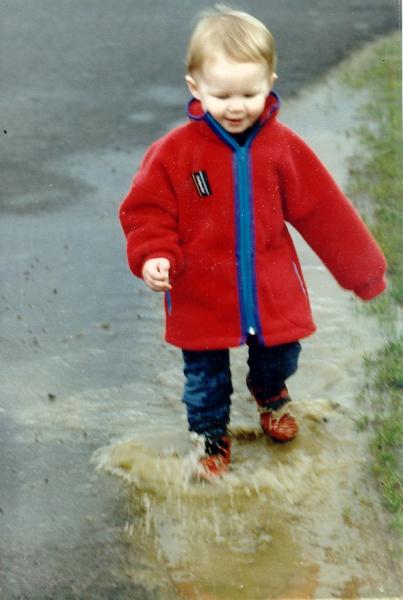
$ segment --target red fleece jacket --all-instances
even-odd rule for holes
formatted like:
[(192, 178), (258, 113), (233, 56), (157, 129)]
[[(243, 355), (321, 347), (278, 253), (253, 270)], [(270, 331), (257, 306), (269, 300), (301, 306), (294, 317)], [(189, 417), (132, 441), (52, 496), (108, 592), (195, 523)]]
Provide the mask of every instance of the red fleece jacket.
[(155, 257), (166, 257), (171, 263), (170, 279), (173, 289), (166, 296), (166, 341), (182, 348), (195, 350), (233, 347), (244, 343), (248, 332), (255, 332), (267, 346), (290, 342), (312, 334), (314, 330), (308, 295), (295, 249), (286, 225), (290, 223), (298, 230), (328, 268), (342, 287), (368, 301), (386, 288), (385, 276), (386, 262), (380, 249), (356, 211), (310, 148), (292, 131), (277, 121), (278, 99), (273, 92), (268, 98), (265, 110), (243, 148), (208, 114), (204, 114), (199, 102), (193, 99), (189, 106), (190, 122), (175, 129), (152, 144), (145, 156), (128, 194), (120, 207), (120, 219), (126, 237), (129, 267), (140, 278), (144, 260)]

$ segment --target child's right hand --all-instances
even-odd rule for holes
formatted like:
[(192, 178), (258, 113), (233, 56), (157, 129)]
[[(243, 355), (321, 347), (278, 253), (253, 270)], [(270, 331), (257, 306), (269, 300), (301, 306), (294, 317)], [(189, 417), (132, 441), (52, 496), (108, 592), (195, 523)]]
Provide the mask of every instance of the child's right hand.
[(146, 261), (143, 266), (142, 273), (143, 278), (148, 287), (149, 287), (154, 291), (161, 291), (159, 292), (170, 290), (172, 287), (169, 282), (169, 277), (170, 263), (168, 259), (164, 258), (153, 258)]

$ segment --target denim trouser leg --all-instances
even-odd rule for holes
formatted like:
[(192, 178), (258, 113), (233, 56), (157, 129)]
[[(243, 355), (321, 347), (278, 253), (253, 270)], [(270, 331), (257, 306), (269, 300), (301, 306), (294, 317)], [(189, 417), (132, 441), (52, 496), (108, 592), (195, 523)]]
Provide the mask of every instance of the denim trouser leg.
[(230, 407), (230, 396), (233, 391), (229, 362), (229, 349), (223, 350), (195, 351), (183, 350), (185, 383), (183, 400), (187, 409), (189, 430), (199, 433), (208, 433), (212, 435), (224, 435), (227, 431), (227, 425), (229, 421)]
[(248, 339), (249, 351), (248, 365), (250, 370), (248, 376), (249, 384), (254, 388), (258, 389), (262, 396), (268, 399), (279, 394), (284, 386), (286, 379), (296, 372), (298, 363), (298, 358), (301, 348), (300, 342), (295, 342), (271, 347), (261, 346), (255, 336)]

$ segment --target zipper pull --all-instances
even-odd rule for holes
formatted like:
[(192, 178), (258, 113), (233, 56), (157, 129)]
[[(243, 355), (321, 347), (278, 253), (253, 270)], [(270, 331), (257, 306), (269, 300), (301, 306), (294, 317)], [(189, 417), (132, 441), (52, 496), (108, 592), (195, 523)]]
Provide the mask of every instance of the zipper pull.
[(172, 301), (171, 294), (169, 290), (165, 291), (165, 298), (167, 309), (168, 314), (170, 317), (172, 310)]

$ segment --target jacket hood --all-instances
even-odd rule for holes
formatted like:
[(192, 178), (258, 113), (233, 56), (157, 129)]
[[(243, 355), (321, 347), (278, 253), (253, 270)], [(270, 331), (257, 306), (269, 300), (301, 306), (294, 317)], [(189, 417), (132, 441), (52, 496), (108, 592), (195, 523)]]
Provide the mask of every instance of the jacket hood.
[[(272, 91), (267, 97), (264, 109), (257, 122), (261, 126), (273, 116), (275, 116), (279, 111), (281, 102), (278, 94)], [(209, 112), (205, 112), (200, 101), (192, 96), (187, 107), (187, 115), (191, 120), (196, 121), (216, 122)]]

